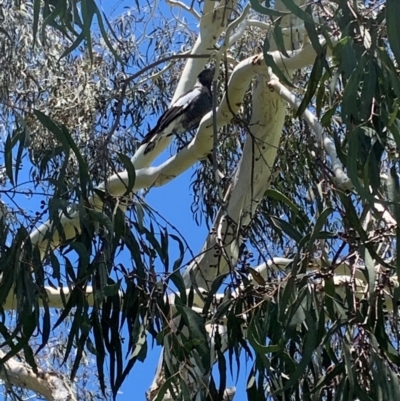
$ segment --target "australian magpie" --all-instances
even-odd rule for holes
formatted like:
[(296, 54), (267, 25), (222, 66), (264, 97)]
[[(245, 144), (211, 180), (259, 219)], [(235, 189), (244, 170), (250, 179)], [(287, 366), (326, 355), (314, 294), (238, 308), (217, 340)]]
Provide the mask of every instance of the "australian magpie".
[(210, 68), (202, 71), (198, 76), (193, 89), (179, 97), (164, 113), (159, 119), (156, 125), (142, 140), (141, 145), (147, 144), (143, 154), (146, 154), (152, 150), (157, 142), (161, 137), (168, 136), (175, 134), (181, 134), (192, 130), (198, 127), (203, 116), (211, 110), (212, 106), (211, 84), (214, 76), (215, 68)]

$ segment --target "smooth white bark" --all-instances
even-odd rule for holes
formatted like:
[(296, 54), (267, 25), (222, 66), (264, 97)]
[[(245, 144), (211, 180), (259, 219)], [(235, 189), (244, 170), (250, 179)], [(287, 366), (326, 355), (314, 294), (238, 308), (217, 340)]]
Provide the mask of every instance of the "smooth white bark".
[[(5, 383), (30, 390), (41, 395), (46, 399), (50, 401), (76, 401), (75, 393), (73, 389), (66, 379), (55, 373), (49, 373), (39, 368), (36, 374), (28, 364), (24, 362), (20, 362), (15, 359), (10, 359), (5, 364), (0, 367), (0, 377)], [(0, 350), (0, 358), (6, 356), (4, 352)]]
[(257, 206), (269, 184), (269, 180), (276, 155), (285, 117), (285, 104), (280, 97), (269, 90), (267, 81), (263, 76), (259, 76), (253, 95), (253, 114), (249, 126), (249, 133), (238, 169), (236, 173), (227, 205), (221, 208), (216, 219), (215, 230), (210, 233), (199, 256), (184, 273), (186, 285), (190, 286), (193, 280), (201, 287), (208, 288), (212, 281), (217, 275), (226, 273), (236, 262), (238, 247), (240, 243), (241, 230), (249, 223)]
[[(43, 289), (46, 293), (46, 304), (51, 308), (55, 308), (60, 309), (64, 308), (64, 304), (63, 299), (68, 302), (72, 291), (68, 288), (56, 288), (47, 286)], [(15, 294), (11, 290), (3, 306), (4, 310), (16, 310), (17, 306), (17, 300)], [(85, 295), (87, 299), (88, 305), (93, 306), (94, 302), (93, 288), (91, 286), (87, 286), (85, 291)], [(38, 301), (40, 306), (44, 305), (40, 298)]]

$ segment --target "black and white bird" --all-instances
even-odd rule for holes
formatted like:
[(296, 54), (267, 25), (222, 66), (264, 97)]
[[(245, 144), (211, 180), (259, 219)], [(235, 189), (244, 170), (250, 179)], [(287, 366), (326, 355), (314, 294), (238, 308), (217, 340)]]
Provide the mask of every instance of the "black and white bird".
[(204, 115), (210, 111), (212, 107), (212, 99), (211, 86), (215, 71), (215, 68), (209, 68), (202, 71), (198, 76), (193, 89), (179, 97), (164, 113), (159, 119), (156, 126), (142, 139), (141, 146), (147, 144), (143, 154), (146, 154), (153, 149), (160, 138), (170, 136), (174, 134), (182, 134), (197, 128)]

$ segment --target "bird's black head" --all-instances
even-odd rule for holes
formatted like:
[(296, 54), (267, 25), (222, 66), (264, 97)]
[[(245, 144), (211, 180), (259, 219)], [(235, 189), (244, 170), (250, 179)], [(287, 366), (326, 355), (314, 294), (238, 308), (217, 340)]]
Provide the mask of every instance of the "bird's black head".
[(205, 69), (198, 75), (197, 80), (204, 86), (210, 89), (211, 89), (211, 84), (213, 80), (215, 71), (215, 68), (213, 67)]

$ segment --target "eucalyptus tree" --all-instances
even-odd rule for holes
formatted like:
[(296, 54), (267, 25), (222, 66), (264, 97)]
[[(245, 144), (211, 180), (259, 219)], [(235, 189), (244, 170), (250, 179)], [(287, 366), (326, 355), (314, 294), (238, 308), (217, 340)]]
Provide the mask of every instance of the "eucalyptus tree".
[[(149, 400), (233, 399), (236, 389), (226, 387), (228, 373), (243, 369), (243, 354), (249, 359), (247, 399), (310, 400), (399, 398), (398, 278), (397, 245), (399, 205), (398, 162), (400, 81), (398, 77), (400, 47), (396, 30), (400, 7), (397, 1), (327, 1), (279, 0), (266, 2), (227, 0), (186, 3), (168, 0), (173, 12), (168, 17), (163, 3), (140, 4), (116, 18), (107, 20), (93, 1), (69, 2), (2, 2), (1, 98), (3, 138), (2, 206), (0, 267), (2, 271), (0, 302), (4, 310), (14, 310), (13, 316), (2, 320), (2, 376), (7, 385), (23, 386), (51, 400), (92, 397), (71, 384), (93, 354), (102, 397), (110, 390), (114, 397), (137, 361), (144, 361), (151, 336), (163, 349), (153, 383), (145, 397)], [(137, 145), (150, 129), (149, 115), (157, 116), (193, 85), (204, 65), (216, 65), (212, 111), (204, 116), (197, 131), (175, 140), (173, 136), (161, 138), (148, 153)], [(148, 191), (158, 191), (188, 169), (195, 168), (192, 180), (194, 221), (209, 228), (202, 249), (197, 250), (145, 202)], [(63, 324), (70, 330), (57, 354), (70, 363), (56, 371), (34, 357), (34, 352), (49, 350), (51, 334)], [(41, 203), (33, 213), (24, 210), (18, 201), (22, 195), (37, 196)], [(155, 159), (175, 141), (165, 162), (159, 163)], [(180, 257), (171, 263), (169, 254), (172, 246), (179, 248)], [(213, 365), (217, 365), (219, 380), (213, 377)], [(53, 309), (59, 310), (58, 318), (51, 318)], [(89, 29), (95, 17), (98, 29)], [(14, 357), (23, 352), (23, 362)], [(29, 181), (21, 183), (24, 172)]]

